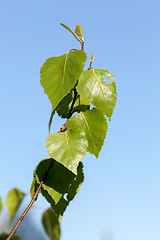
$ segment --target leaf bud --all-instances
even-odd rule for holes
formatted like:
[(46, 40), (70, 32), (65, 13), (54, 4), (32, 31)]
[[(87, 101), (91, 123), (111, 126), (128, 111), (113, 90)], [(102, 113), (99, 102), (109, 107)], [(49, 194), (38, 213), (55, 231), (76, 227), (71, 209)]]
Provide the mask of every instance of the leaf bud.
[(91, 62), (95, 61), (94, 60), (94, 55), (92, 53), (90, 61)]
[(79, 37), (84, 44), (84, 37), (83, 36), (79, 36)]
[(83, 29), (82, 28), (80, 25), (76, 24), (75, 33), (76, 35), (81, 36), (82, 36)]

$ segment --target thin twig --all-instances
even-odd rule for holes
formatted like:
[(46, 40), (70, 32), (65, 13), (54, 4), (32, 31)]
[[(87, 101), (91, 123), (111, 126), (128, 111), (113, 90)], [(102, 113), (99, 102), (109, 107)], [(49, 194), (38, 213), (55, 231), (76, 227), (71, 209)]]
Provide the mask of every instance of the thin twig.
[(84, 50), (84, 42), (82, 42), (81, 45), (81, 50)]
[(90, 65), (88, 69), (89, 71), (92, 67), (90, 66), (92, 66), (92, 62), (90, 60)]
[(73, 49), (69, 50), (69, 52), (76, 51), (78, 50), (76, 49)]
[(10, 240), (13, 235), (19, 226), (26, 215), (32, 206), (34, 202), (38, 196), (41, 191), (42, 185), (46, 179), (49, 172), (53, 164), (54, 159), (51, 159), (51, 162), (48, 168), (44, 174), (42, 178), (42, 181), (41, 181), (39, 186), (37, 190), (34, 195), (29, 204), (23, 213), (18, 220), (16, 224), (9, 235), (6, 240)]
[(72, 114), (72, 112), (76, 99), (78, 93), (77, 92), (76, 88), (73, 89), (74, 93), (74, 96), (71, 107), (69, 112), (68, 117), (67, 119), (71, 118)]
[(23, 213), (18, 220), (15, 226), (12, 230), (10, 234), (9, 235), (6, 240), (10, 240), (13, 235), (24, 218), (25, 216), (32, 206), (35, 200), (38, 196), (41, 190), (41, 189), (43, 182), (42, 180), (38, 188), (29, 204)]

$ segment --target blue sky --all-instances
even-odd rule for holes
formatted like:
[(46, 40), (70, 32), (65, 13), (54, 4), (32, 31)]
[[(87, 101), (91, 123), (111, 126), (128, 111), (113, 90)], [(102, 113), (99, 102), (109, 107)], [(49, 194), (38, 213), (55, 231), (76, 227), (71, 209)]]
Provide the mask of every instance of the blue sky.
[[(63, 28), (59, 25), (60, 21), (74, 29), (77, 23), (83, 27), (85, 42), (85, 50), (88, 56), (87, 65), (92, 52), (95, 57), (93, 68), (105, 68), (114, 74), (117, 87), (118, 100), (109, 127), (106, 140), (98, 160), (94, 156), (87, 154), (83, 159), (85, 176), (85, 180), (78, 195), (72, 202), (66, 212), (62, 221), (62, 240), (74, 239), (111, 240), (160, 240), (160, 155), (159, 151), (160, 121), (160, 79), (159, 75), (160, 63), (160, 2), (155, 0), (149, 1), (138, 0), (130, 1), (125, 0), (73, 1), (33, 0), (23, 1), (0, 1), (0, 84), (1, 88), (0, 101), (0, 110), (1, 114), (0, 125), (0, 154), (1, 158), (0, 195), (4, 198), (11, 188), (17, 187), (29, 194), (30, 186), (34, 168), (40, 160), (49, 157), (44, 144), (48, 135), (48, 121), (51, 110), (51, 105), (39, 82), (40, 76), (40, 68), (48, 57), (62, 55), (72, 48), (79, 48), (78, 42)], [(47, 203), (40, 197), (38, 204), (47, 207)], [(60, 125), (56, 117), (55, 122), (55, 128), (59, 129)], [(37, 215), (41, 211), (37, 209)]]

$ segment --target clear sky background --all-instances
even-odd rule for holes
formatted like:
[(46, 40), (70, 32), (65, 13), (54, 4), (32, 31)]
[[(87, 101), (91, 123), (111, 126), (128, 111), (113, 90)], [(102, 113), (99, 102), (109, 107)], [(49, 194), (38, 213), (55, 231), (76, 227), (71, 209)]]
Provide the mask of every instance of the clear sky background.
[[(8, 191), (13, 187), (17, 187), (29, 194), (34, 169), (40, 160), (49, 157), (44, 144), (48, 135), (48, 122), (51, 111), (51, 105), (40, 84), (40, 68), (47, 58), (64, 54), (72, 48), (79, 48), (79, 44), (72, 35), (59, 25), (60, 21), (74, 29), (77, 23), (83, 27), (85, 42), (85, 50), (88, 56), (87, 65), (92, 52), (95, 57), (93, 68), (105, 68), (114, 74), (117, 87), (118, 100), (109, 127), (106, 139), (98, 160), (92, 155), (87, 154), (83, 160), (84, 166), (85, 180), (77, 196), (71, 203), (64, 215), (62, 222), (62, 240), (160, 240), (160, 126), (160, 4), (160, 0), (136, 0), (132, 1), (122, 0), (77, 1), (29, 0), (25, 1), (15, 0), (0, 0), (0, 139), (0, 194), (4, 199)], [(36, 204), (47, 209), (48, 205), (41, 197)], [(44, 211), (41, 209), (34, 209), (34, 217), (39, 215)], [(57, 130), (61, 126), (56, 117), (54, 123)]]

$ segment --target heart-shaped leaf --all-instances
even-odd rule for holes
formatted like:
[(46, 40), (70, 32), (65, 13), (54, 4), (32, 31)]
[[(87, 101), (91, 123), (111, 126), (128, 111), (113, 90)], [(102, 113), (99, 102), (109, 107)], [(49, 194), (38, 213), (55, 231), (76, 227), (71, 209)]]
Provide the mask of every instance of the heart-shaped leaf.
[(46, 142), (46, 146), (50, 157), (55, 159), (75, 174), (77, 173), (77, 168), (79, 164), (86, 152), (87, 151), (88, 143), (84, 129), (84, 127), (80, 125), (84, 123), (78, 121), (80, 120), (72, 117), (68, 122), (67, 125), (67, 131), (63, 132), (53, 133), (49, 135)]
[(73, 88), (80, 76), (83, 68), (83, 65), (86, 60), (86, 55), (84, 51), (82, 50), (76, 50), (78, 51), (68, 52), (67, 54), (57, 57), (52, 57), (46, 60), (46, 61), (42, 67), (40, 73), (41, 73), (41, 77), (40, 82), (44, 89), (44, 92), (47, 94), (50, 101), (52, 105), (52, 111), (54, 111), (59, 102), (66, 96), (69, 91)]

